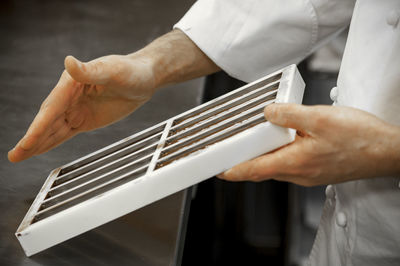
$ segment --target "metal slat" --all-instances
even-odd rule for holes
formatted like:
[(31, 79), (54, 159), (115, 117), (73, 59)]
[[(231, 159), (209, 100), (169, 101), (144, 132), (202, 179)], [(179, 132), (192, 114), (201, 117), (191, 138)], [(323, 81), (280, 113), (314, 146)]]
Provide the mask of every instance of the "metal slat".
[(73, 197), (81, 191), (85, 189), (90, 189), (90, 188), (117, 178), (121, 175), (149, 165), (152, 155), (151, 155), (125, 164), (121, 166), (103, 174), (97, 175), (91, 179), (81, 179), (80, 178), (81, 182), (77, 183), (72, 186), (66, 187), (53, 196), (46, 198), (43, 202), (41, 206), (40, 210), (43, 210), (56, 204), (57, 203), (67, 199), (69, 197)]
[(263, 110), (267, 104), (263, 104), (251, 109), (244, 112), (238, 117), (234, 117), (224, 120), (218, 124), (214, 125), (186, 138), (183, 140), (165, 148), (161, 153), (161, 158), (175, 153), (179, 153), (179, 150), (185, 147), (202, 140), (207, 137), (217, 137), (219, 132), (223, 130), (228, 132), (232, 127), (232, 131), (237, 123), (241, 123), (252, 117), (263, 113)]
[(176, 117), (174, 121), (174, 126), (175, 126), (190, 118), (192, 118), (206, 111), (231, 100), (241, 97), (241, 96), (259, 88), (263, 87), (272, 83), (279, 81), (282, 76), (282, 73), (279, 73), (272, 76), (262, 80), (256, 83), (248, 85), (219, 97), (204, 104), (199, 108), (195, 108), (195, 110), (187, 112), (186, 113)]
[(186, 119), (182, 124), (182, 122), (173, 124), (176, 125), (172, 127), (170, 131), (170, 136), (179, 132), (204, 120), (217, 115), (222, 112), (226, 111), (236, 106), (247, 102), (252, 99), (257, 97), (263, 94), (267, 94), (278, 89), (279, 84), (276, 80), (274, 83), (269, 83), (259, 87), (255, 86), (252, 86), (254, 90), (241, 95), (236, 98), (233, 98), (229, 100), (225, 101), (219, 105), (214, 106), (202, 112), (198, 112), (196, 115)]
[[(158, 157), (154, 158), (157, 153), (152, 153), (162, 148), (172, 122), (167, 122), (158, 128), (159, 132), (154, 135), (147, 134), (145, 139), (143, 136), (138, 142), (124, 148), (90, 163), (79, 168), (91, 169), (91, 171), (80, 171), (81, 175), (75, 173), (73, 178), (53, 186), (42, 203), (35, 217), (35, 222), (80, 203), (90, 198), (90, 195), (94, 197), (104, 192), (106, 188), (112, 189), (118, 184), (122, 184), (132, 180), (145, 174), (149, 167), (151, 162), (154, 161), (154, 167)], [(93, 165), (103, 164), (108, 162), (107, 166), (97, 169), (93, 169)], [(68, 175), (76, 170), (74, 169), (65, 175)], [(151, 144), (154, 140), (158, 140), (155, 144)], [(141, 150), (136, 150), (140, 148), (144, 148)], [(129, 154), (133, 149), (133, 153)], [(137, 173), (141, 173), (138, 177)], [(55, 182), (59, 181), (56, 178)]]
[(84, 201), (94, 197), (98, 196), (107, 191), (111, 189), (138, 178), (144, 175), (147, 169), (147, 165), (117, 177), (113, 179), (94, 187), (56, 204), (50, 207), (37, 212), (33, 221), (33, 223), (50, 216), (60, 212), (68, 208), (78, 204)]
[(84, 157), (67, 165), (62, 168), (59, 175), (64, 175), (71, 171), (76, 170), (94, 161), (98, 160), (122, 149), (133, 144), (138, 143), (145, 139), (147, 139), (155, 135), (156, 135), (164, 130), (165, 124), (161, 122), (161, 124), (148, 129), (125, 139), (116, 143), (106, 147), (94, 153)]
[(100, 167), (92, 170), (74, 178), (60, 184), (52, 187), (48, 193), (48, 198), (52, 198), (53, 196), (58, 194), (72, 187), (77, 184), (81, 183), (82, 181), (89, 180), (103, 174), (105, 174), (122, 166), (139, 160), (149, 157), (151, 158), (152, 154), (156, 149), (156, 143), (154, 145), (124, 156), (114, 161), (111, 161)]
[(214, 116), (210, 116), (206, 119), (204, 119), (198, 123), (179, 131), (179, 132), (170, 136), (167, 140), (167, 146), (174, 144), (181, 139), (194, 134), (211, 126), (234, 116), (240, 115), (240, 114), (265, 102), (273, 100), (276, 98), (277, 91), (275, 90), (252, 99), (244, 103), (237, 105), (233, 105), (223, 111), (219, 113)]
[(109, 162), (117, 159), (123, 156), (137, 151), (145, 148), (156, 144), (159, 140), (161, 136), (160, 132), (154, 135), (147, 136), (137, 142), (131, 143), (130, 141), (129, 145), (124, 145), (125, 147), (116, 150), (114, 147), (111, 152), (108, 152), (108, 154), (81, 166), (77, 167), (76, 169), (72, 169), (67, 173), (58, 176), (53, 186), (57, 186), (61, 184), (77, 177), (81, 175), (96, 169)]

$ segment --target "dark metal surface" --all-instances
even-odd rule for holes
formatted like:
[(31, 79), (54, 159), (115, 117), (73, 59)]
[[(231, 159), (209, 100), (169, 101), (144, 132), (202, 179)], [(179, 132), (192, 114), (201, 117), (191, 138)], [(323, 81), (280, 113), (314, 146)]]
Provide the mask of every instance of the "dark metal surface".
[(183, 236), (178, 227), (182, 222), (186, 194), (181, 192), (119, 219), (29, 258), (25, 256), (14, 235), (16, 229), (42, 185), (50, 170), (166, 119), (196, 105), (200, 84), (199, 80), (185, 83), (161, 90), (150, 102), (129, 117), (114, 125), (100, 130), (80, 135), (50, 152), (15, 165), (8, 162), (6, 158), (7, 152), (23, 135), (33, 118), (41, 103), (56, 83), (63, 69), (63, 60), (66, 55), (71, 54), (84, 61), (108, 54), (125, 54), (137, 50), (158, 36), (170, 30), (172, 26), (190, 6), (193, 1), (171, 0), (159, 1), (155, 0), (75, 1), (24, 1), (2, 1), (0, 8), (0, 107), (2, 118), (0, 129), (0, 265), (172, 265), (181, 252), (178, 239)]

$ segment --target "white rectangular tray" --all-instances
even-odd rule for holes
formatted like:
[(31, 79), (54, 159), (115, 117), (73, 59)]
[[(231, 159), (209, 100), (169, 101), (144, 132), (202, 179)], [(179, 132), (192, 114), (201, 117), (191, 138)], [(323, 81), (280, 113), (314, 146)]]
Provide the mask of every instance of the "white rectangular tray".
[(301, 103), (305, 85), (295, 65), (294, 64), (213, 100), (106, 147), (52, 171), (19, 227), (15, 233), (27, 256), (34, 254), (124, 215), (160, 199), (207, 179), (228, 169), (237, 164), (253, 158), (293, 141), (295, 136), (295, 130), (276, 126), (265, 120), (263, 114), (263, 107), (274, 102), (287, 103)]

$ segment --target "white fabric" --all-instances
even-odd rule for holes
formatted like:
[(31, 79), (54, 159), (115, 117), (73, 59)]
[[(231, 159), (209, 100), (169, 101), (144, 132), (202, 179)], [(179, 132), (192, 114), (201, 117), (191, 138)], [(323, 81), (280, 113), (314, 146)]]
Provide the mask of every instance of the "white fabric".
[[(354, 1), (337, 0), (199, 0), (175, 26), (183, 31), (218, 65), (232, 76), (247, 81), (251, 81), (291, 63), (297, 63), (334, 35), (347, 26), (353, 13)], [(381, 177), (373, 179), (349, 182), (333, 186), (335, 193), (326, 201), (318, 232), (310, 258), (310, 265), (358, 265), (367, 266), (400, 265), (400, 177)], [(350, 106), (366, 110), (391, 123), (400, 125), (400, 21), (400, 0), (358, 0), (354, 12), (338, 81), (338, 95), (336, 104)]]
[[(322, 219), (310, 258), (311, 265), (400, 265), (400, 177), (381, 177), (367, 180), (360, 180), (334, 185), (335, 196), (325, 202)], [(356, 4), (338, 80), (336, 105), (343, 105), (358, 108), (372, 113), (393, 124), (400, 125), (400, 25), (390, 25), (387, 21), (394, 11), (400, 11), (400, 0), (359, 0)], [(342, 228), (338, 222), (339, 214), (344, 214), (346, 218), (346, 226)]]
[(338, 80), (338, 86), (339, 92), (338, 103), (344, 105), (356, 107), (375, 114), (379, 117), (392, 123), (400, 125), (400, 23), (395, 27), (388, 24), (387, 19), (392, 14), (394, 10), (400, 11), (400, 0), (360, 0), (357, 4), (346, 47)]
[(354, 3), (353, 1), (301, 0), (202, 0), (196, 2), (183, 18), (174, 26), (184, 32), (218, 65), (233, 77), (249, 82), (257, 79), (265, 75), (292, 63), (297, 63), (342, 30), (349, 24)]

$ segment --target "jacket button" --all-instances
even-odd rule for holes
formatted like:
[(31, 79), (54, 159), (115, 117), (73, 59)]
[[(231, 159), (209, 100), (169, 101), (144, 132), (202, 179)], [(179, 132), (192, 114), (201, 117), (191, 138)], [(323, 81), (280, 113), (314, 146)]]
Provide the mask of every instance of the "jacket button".
[(341, 227), (345, 227), (347, 223), (347, 218), (344, 212), (338, 212), (336, 216), (336, 224)]
[(338, 97), (338, 89), (337, 87), (333, 87), (330, 92), (330, 97), (333, 102), (336, 102)]
[(335, 193), (334, 189), (332, 185), (328, 185), (325, 190), (325, 194), (327, 198), (332, 199), (335, 197)]
[(386, 18), (387, 24), (394, 27), (397, 27), (398, 24), (400, 19), (400, 12), (396, 10), (392, 10), (388, 15)]

